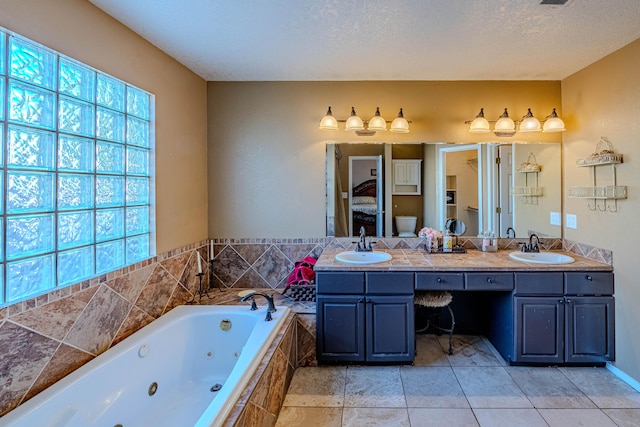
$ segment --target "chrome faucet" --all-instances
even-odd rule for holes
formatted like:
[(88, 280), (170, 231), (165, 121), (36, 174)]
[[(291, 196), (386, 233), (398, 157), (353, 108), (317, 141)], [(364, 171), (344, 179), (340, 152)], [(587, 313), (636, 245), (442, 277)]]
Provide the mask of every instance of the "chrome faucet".
[(272, 315), (270, 314), (277, 311), (274, 301), (273, 297), (262, 293), (257, 292), (253, 292), (246, 295), (241, 298), (241, 302), (245, 302), (250, 299), (252, 300), (252, 310), (254, 310), (255, 303), (254, 296), (260, 296), (264, 297), (267, 301), (268, 305), (267, 312), (265, 319), (265, 321), (272, 321)]
[[(508, 227), (506, 231), (507, 237), (507, 238), (511, 238), (515, 239), (516, 238), (516, 234), (515, 230), (511, 227)], [(510, 234), (512, 234), (512, 238), (511, 236)]]
[[(532, 233), (529, 238), (529, 242), (528, 246), (526, 243), (521, 243), (522, 247), (521, 251), (524, 252), (533, 252), (538, 253), (539, 251), (539, 237), (534, 233)], [(535, 237), (535, 245), (533, 242)]]
[(372, 243), (376, 243), (370, 241), (368, 245), (367, 246), (366, 238), (366, 234), (365, 227), (361, 225), (360, 230), (360, 236), (359, 234), (360, 239), (357, 243), (356, 250), (356, 252), (372, 252), (373, 250), (371, 246)]

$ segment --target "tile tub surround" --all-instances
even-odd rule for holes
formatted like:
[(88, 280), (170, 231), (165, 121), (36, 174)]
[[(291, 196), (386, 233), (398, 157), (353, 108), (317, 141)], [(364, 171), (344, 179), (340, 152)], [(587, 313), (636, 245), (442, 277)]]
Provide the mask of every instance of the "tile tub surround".
[(537, 426), (640, 426), (640, 393), (603, 368), (509, 367), (487, 340), (481, 337), (460, 335), (456, 338), (454, 356), (447, 355), (448, 342), (445, 336), (422, 334), (417, 336), (417, 355), (414, 366), (336, 366), (301, 368), (296, 370), (275, 426), (289, 427), (380, 426), (512, 426), (516, 425)]

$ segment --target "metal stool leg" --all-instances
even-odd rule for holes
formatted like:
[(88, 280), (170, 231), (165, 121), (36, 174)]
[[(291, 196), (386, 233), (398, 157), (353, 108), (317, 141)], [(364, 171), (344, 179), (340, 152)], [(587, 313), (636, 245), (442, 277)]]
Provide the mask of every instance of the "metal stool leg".
[(453, 355), (452, 343), (453, 337), (453, 333), (455, 325), (455, 320), (453, 312), (449, 304), (447, 307), (450, 313), (452, 324), (451, 322), (451, 327), (449, 333), (449, 355)]

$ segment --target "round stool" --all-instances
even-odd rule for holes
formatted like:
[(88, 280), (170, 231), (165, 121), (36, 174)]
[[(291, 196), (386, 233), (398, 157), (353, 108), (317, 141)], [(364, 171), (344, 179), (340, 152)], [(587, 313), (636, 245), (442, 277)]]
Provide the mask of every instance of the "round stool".
[(432, 314), (428, 319), (425, 327), (416, 331), (416, 333), (421, 333), (426, 331), (431, 326), (441, 331), (449, 333), (449, 349), (448, 353), (452, 356), (453, 352), (452, 347), (453, 333), (455, 325), (455, 320), (453, 312), (450, 306), (452, 299), (451, 293), (447, 291), (427, 291), (423, 292), (417, 291), (414, 296), (414, 301), (415, 311), (417, 312), (418, 308), (423, 307), (433, 309), (447, 307), (451, 318), (451, 324), (450, 328), (444, 328), (440, 325), (433, 324), (431, 321)]

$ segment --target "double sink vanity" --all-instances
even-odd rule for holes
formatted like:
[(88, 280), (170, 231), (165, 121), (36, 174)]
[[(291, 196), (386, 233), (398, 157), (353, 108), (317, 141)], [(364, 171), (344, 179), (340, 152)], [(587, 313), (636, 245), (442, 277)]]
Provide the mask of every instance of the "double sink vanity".
[(368, 252), (352, 252), (325, 248), (316, 265), (317, 360), (321, 363), (412, 363), (415, 355), (414, 296), (416, 292), (448, 290), (453, 294), (452, 308), (463, 329), (465, 323), (487, 337), (509, 364), (551, 365), (576, 364), (600, 365), (614, 358), (614, 307), (612, 266), (564, 252), (518, 253), (505, 250), (493, 253), (471, 250), (464, 254), (430, 254), (422, 249), (396, 249)]

